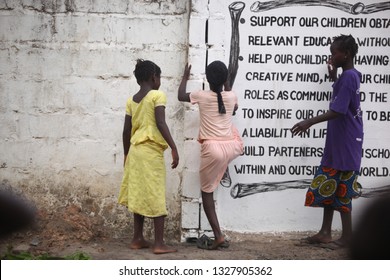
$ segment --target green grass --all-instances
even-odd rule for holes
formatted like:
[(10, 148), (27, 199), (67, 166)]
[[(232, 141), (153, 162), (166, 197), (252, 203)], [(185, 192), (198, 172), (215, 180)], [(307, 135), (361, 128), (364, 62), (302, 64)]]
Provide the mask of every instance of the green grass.
[(3, 255), (1, 257), (2, 260), (91, 260), (91, 258), (88, 254), (81, 252), (76, 252), (70, 255), (67, 255), (63, 257), (55, 256), (50, 255), (46, 253), (38, 255), (33, 255), (32, 253), (28, 252), (22, 252), (16, 253), (12, 252), (12, 248), (8, 248), (7, 252)]

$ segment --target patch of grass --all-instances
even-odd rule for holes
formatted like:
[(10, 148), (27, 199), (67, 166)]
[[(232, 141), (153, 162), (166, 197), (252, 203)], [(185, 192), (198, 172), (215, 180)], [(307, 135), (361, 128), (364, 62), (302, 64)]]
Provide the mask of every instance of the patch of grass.
[(13, 253), (12, 248), (8, 248), (7, 252), (3, 255), (2, 255), (0, 259), (5, 260), (91, 260), (91, 258), (88, 254), (81, 252), (76, 252), (70, 255), (67, 255), (63, 257), (48, 255), (50, 254), (46, 253), (38, 255), (33, 255), (32, 253), (28, 252), (23, 252)]

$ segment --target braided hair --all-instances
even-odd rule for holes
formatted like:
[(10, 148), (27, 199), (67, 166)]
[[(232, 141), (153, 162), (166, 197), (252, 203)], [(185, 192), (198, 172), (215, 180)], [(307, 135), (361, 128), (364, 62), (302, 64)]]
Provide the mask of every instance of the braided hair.
[(348, 51), (353, 59), (358, 52), (358, 46), (353, 36), (351, 35), (345, 35), (341, 34), (340, 36), (337, 36), (333, 38), (333, 42), (337, 44), (338, 48), (343, 51)]
[(139, 84), (144, 81), (148, 81), (153, 75), (159, 76), (161, 75), (161, 71), (160, 67), (155, 64), (154, 62), (147, 60), (138, 59), (135, 68), (134, 72), (133, 72), (136, 78), (138, 84)]
[(223, 101), (221, 91), (222, 93), (223, 86), (227, 79), (228, 75), (228, 70), (226, 66), (223, 62), (219, 61), (214, 61), (207, 66), (206, 71), (206, 77), (210, 85), (210, 89), (216, 93), (217, 95), (218, 105), (218, 109), (220, 114), (226, 114), (226, 110)]

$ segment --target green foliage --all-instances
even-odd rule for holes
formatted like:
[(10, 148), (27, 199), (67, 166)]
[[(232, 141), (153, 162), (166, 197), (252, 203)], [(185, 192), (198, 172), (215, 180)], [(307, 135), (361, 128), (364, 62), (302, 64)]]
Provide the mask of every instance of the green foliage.
[(90, 260), (91, 258), (90, 256), (82, 252), (76, 252), (76, 253), (63, 257), (67, 260)]
[(56, 256), (52, 256), (47, 253), (42, 254), (38, 255), (33, 255), (32, 253), (28, 252), (23, 252), (13, 253), (12, 248), (8, 248), (7, 252), (3, 255), (2, 255), (0, 259), (5, 260), (90, 260), (91, 258), (88, 254), (81, 252), (76, 252), (70, 255), (67, 255), (63, 257)]

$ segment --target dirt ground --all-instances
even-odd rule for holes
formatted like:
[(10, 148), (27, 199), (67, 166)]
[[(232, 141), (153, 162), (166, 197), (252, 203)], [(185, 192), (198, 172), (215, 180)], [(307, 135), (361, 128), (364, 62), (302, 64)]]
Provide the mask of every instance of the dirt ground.
[[(45, 254), (58, 257), (62, 257), (81, 252), (88, 255), (95, 260), (157, 260), (161, 259), (176, 260), (339, 260), (348, 259), (348, 249), (331, 249), (302, 243), (301, 239), (313, 234), (313, 232), (292, 232), (249, 234), (243, 234), (231, 232), (224, 232), (230, 243), (230, 247), (213, 251), (198, 249), (194, 239), (187, 242), (166, 242), (179, 251), (170, 254), (158, 255), (153, 254), (150, 249), (134, 250), (129, 249), (130, 238), (111, 238), (109, 234), (98, 233), (98, 227), (76, 207), (68, 207), (64, 212), (55, 214), (41, 213), (39, 224), (32, 228), (13, 234), (7, 238), (0, 240), (0, 256), (11, 249), (13, 253), (27, 252), (34, 256)], [(340, 234), (336, 232), (334, 238)]]
[(132, 250), (129, 249), (130, 239), (113, 239), (105, 238), (88, 241), (67, 240), (66, 242), (45, 242), (34, 244), (34, 238), (18, 237), (0, 243), (2, 254), (10, 244), (15, 253), (26, 251), (36, 255), (46, 253), (52, 256), (65, 256), (80, 252), (87, 254), (94, 260), (157, 260), (161, 259), (174, 260), (287, 260), (339, 260), (348, 259), (348, 251), (345, 249), (334, 250), (318, 246), (302, 244), (299, 240), (311, 233), (284, 233), (274, 234), (229, 234), (230, 238), (230, 247), (213, 251), (198, 249), (195, 243), (184, 242), (182, 243), (168, 243), (178, 250), (176, 253), (157, 255), (153, 254), (150, 249)]

